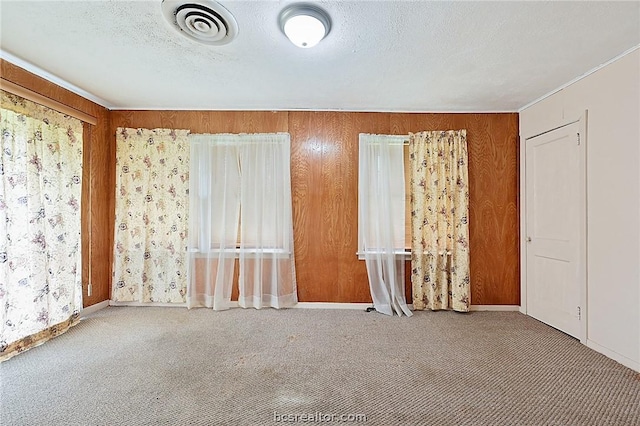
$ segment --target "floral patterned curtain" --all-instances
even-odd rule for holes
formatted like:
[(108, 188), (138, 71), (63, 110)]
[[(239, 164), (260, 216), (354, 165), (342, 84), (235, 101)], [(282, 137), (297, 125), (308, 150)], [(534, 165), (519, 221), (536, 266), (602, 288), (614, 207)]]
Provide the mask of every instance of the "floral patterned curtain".
[(188, 130), (154, 129), (156, 130), (118, 128), (116, 136), (116, 215), (112, 300), (116, 302), (167, 303), (185, 303), (186, 287), (186, 253), (188, 218), (189, 159)]
[(81, 261), (81, 209), (83, 125), (81, 121), (6, 92), (0, 91), (1, 102), (0, 117), (1, 145), (0, 191), (0, 360), (8, 358), (24, 350), (37, 345), (66, 330), (78, 320), (82, 304)]
[(458, 131), (435, 131), (410, 134), (409, 152), (412, 170), (411, 179), (412, 255), (411, 265), (414, 309), (451, 309), (462, 312), (468, 312), (470, 303), (469, 247), (468, 217), (469, 213), (468, 163), (466, 130)]

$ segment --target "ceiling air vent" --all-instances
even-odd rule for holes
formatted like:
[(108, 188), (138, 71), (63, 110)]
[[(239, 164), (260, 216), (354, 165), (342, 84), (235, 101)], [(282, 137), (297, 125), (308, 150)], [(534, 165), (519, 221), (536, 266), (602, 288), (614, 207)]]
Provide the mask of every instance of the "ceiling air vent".
[(165, 17), (172, 26), (178, 31), (185, 36), (201, 43), (212, 45), (222, 45), (230, 42), (238, 35), (238, 26), (236, 20), (230, 12), (217, 2), (212, 0), (199, 0), (195, 1), (181, 0), (163, 0), (162, 5), (162, 10)]

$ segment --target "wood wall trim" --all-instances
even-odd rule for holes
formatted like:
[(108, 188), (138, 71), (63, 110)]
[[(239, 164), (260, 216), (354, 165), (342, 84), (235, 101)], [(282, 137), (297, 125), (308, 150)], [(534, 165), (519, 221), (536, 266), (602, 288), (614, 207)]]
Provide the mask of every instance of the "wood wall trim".
[(91, 271), (92, 296), (85, 298), (85, 307), (110, 299), (110, 293), (112, 274), (114, 229), (115, 219), (115, 140), (109, 130), (110, 126), (110, 112), (104, 108), (98, 116), (99, 125), (92, 129), (91, 140), (91, 156), (89, 169), (90, 173), (91, 213)]
[(90, 164), (91, 158), (91, 144), (92, 126), (87, 123), (83, 123), (83, 156), (82, 161), (83, 165), (82, 174), (81, 207), (81, 250), (83, 301), (88, 297), (88, 285), (91, 279), (91, 228), (91, 188), (90, 169), (84, 165)]
[(41, 77), (31, 73), (1, 58), (0, 59), (0, 74), (1, 78), (23, 87), (41, 95), (49, 99), (54, 100), (72, 108), (87, 114), (100, 120), (100, 113), (109, 112), (106, 108), (87, 99), (69, 90), (55, 84)]
[(5, 79), (0, 76), (0, 89), (11, 93), (67, 115), (71, 116), (92, 125), (97, 125), (97, 118), (56, 101)]

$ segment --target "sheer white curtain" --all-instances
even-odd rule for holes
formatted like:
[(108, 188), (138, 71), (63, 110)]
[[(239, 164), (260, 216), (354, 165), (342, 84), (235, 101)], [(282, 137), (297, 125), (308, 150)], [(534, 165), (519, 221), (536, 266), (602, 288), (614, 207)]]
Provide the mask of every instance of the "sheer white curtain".
[(290, 138), (288, 134), (255, 134), (241, 136), (240, 150), (241, 184), (239, 304), (243, 307), (272, 307), (279, 308), (291, 306), (297, 303), (295, 268), (294, 262), (290, 167)]
[(234, 277), (235, 259), (239, 259), (239, 306), (244, 307), (289, 307), (297, 302), (297, 297), (293, 247), (290, 169), (290, 140), (288, 134), (218, 134), (214, 135), (191, 135), (190, 211), (189, 224), (190, 237), (189, 252), (189, 285), (187, 297), (189, 307), (203, 306), (221, 310), (231, 307), (231, 290)]
[(208, 307), (218, 310), (229, 309), (236, 254), (240, 205), (240, 170), (238, 145), (234, 135), (193, 135), (189, 136), (190, 149), (189, 222), (189, 257), (187, 303), (188, 307)]
[(376, 310), (387, 315), (413, 315), (406, 304), (405, 291), (405, 263), (403, 254), (405, 245), (404, 221), (405, 217), (404, 153), (403, 144), (407, 137), (399, 136), (360, 134), (359, 149), (359, 250), (364, 256), (368, 274), (371, 294)]

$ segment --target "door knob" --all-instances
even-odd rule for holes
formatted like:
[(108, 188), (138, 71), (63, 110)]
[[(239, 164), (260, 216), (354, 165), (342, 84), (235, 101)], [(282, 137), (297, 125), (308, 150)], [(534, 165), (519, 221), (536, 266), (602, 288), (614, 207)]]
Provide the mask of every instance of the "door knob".
[(532, 238), (531, 237), (527, 237), (526, 240), (527, 242), (531, 242), (532, 240)]

